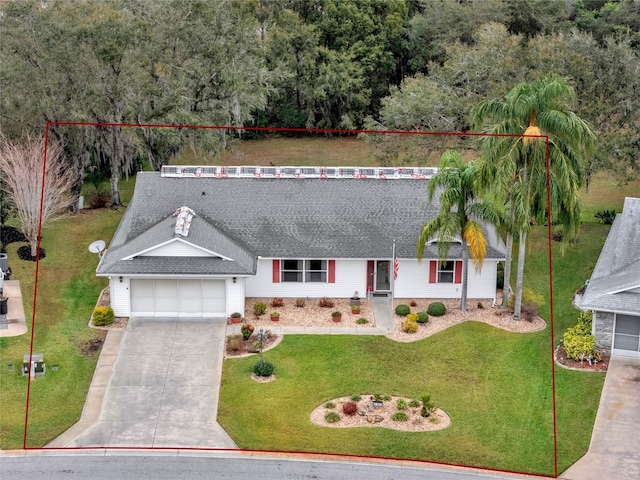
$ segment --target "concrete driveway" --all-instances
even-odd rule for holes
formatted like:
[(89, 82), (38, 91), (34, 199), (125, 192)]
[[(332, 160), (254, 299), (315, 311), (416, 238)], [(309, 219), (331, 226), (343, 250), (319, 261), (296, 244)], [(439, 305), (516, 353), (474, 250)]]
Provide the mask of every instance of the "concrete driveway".
[(638, 433), (640, 422), (640, 359), (616, 357), (611, 359), (608, 370), (594, 427), (591, 443), (587, 454), (562, 474), (561, 478), (573, 480), (601, 480), (605, 479), (626, 480), (637, 480), (640, 476), (640, 437)]
[(104, 446), (238, 448), (216, 421), (225, 336), (226, 322), (222, 319), (131, 319), (120, 344), (102, 403), (98, 421), (64, 445), (70, 447)]

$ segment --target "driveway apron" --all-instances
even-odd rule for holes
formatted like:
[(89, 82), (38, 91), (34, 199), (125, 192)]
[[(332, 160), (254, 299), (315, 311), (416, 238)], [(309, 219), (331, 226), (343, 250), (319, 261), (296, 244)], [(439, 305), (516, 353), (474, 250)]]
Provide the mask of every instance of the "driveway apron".
[(597, 414), (590, 446), (588, 453), (562, 474), (561, 478), (573, 480), (601, 480), (605, 479), (628, 480), (640, 478), (640, 437), (638, 433), (640, 422), (640, 359), (613, 357), (610, 362)]
[(72, 447), (103, 446), (162, 447), (236, 448), (235, 444), (216, 421), (226, 325), (224, 319), (151, 319), (133, 318), (128, 323), (107, 388), (98, 421), (66, 445)]

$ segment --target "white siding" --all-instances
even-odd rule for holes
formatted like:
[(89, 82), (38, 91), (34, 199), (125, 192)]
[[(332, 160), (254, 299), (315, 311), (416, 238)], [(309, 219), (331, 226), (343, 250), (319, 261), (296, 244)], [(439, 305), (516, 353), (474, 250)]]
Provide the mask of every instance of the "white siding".
[(244, 312), (245, 306), (245, 278), (236, 277), (236, 283), (234, 284), (232, 279), (227, 279), (226, 283), (227, 295), (226, 314), (227, 318), (232, 312)]
[[(429, 259), (424, 259), (420, 262), (416, 259), (400, 259), (398, 277), (395, 283), (394, 293), (396, 298), (459, 298), (461, 294), (461, 284), (449, 283), (429, 283)], [(473, 264), (469, 261), (468, 287), (467, 298), (495, 298), (496, 284), (496, 269), (497, 261), (485, 261), (481, 273), (476, 273)]]
[(196, 247), (184, 241), (177, 239), (141, 254), (140, 256), (153, 256), (176, 257), (191, 257), (195, 256), (200, 257), (210, 257), (214, 255), (202, 249)]
[(257, 275), (246, 279), (246, 296), (251, 297), (316, 298), (325, 296), (336, 298), (349, 298), (357, 291), (362, 297), (366, 294), (366, 276), (367, 260), (339, 259), (335, 261), (335, 283), (303, 283), (287, 282), (273, 283), (272, 268), (272, 259), (259, 259)]
[(122, 282), (118, 281), (120, 277), (111, 277), (109, 280), (111, 305), (114, 311), (116, 317), (130, 317), (130, 295), (129, 291), (130, 287), (129, 277), (122, 277)]

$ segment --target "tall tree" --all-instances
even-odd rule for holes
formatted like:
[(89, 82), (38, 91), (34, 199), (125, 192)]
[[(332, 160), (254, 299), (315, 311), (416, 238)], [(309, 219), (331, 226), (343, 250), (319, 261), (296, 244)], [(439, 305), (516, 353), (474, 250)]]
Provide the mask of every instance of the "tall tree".
[[(32, 258), (36, 258), (38, 237), (40, 222), (40, 215), (42, 215), (42, 223), (54, 219), (59, 212), (67, 206), (67, 201), (65, 197), (72, 183), (72, 175), (64, 160), (62, 147), (56, 143), (52, 143), (48, 146), (46, 167), (43, 186), (44, 139), (27, 136), (23, 141), (8, 140), (4, 138), (0, 139), (0, 168), (6, 192), (11, 198), (15, 206), (18, 218), (20, 219), (22, 231), (30, 243)], [(44, 195), (41, 213), (41, 199), (44, 187)]]
[[(563, 226), (563, 238), (567, 241), (576, 237), (579, 229), (581, 208), (578, 191), (585, 181), (585, 156), (595, 145), (595, 136), (590, 125), (573, 112), (572, 106), (576, 98), (574, 90), (566, 79), (553, 75), (549, 75), (532, 83), (523, 82), (514, 87), (503, 99), (495, 99), (482, 102), (474, 109), (473, 116), (475, 123), (484, 133), (515, 136), (489, 136), (482, 139), (481, 143), (484, 159), (481, 170), (481, 178), (509, 203), (510, 214), (519, 238), (519, 246), (514, 318), (520, 320), (527, 232), (532, 218), (542, 223), (547, 221), (549, 217)], [(547, 208), (547, 198), (546, 143), (540, 136), (548, 136), (549, 141), (551, 200), (551, 212)], [(508, 285), (513, 237), (507, 239), (507, 260), (505, 264), (505, 290)]]
[(466, 311), (467, 303), (468, 270), (470, 257), (477, 271), (482, 268), (486, 251), (486, 241), (481, 222), (486, 222), (496, 225), (503, 225), (505, 218), (499, 207), (489, 202), (481, 200), (477, 179), (478, 170), (475, 162), (465, 163), (459, 152), (447, 151), (442, 155), (439, 172), (428, 182), (428, 198), (432, 202), (435, 195), (439, 193), (440, 210), (438, 215), (423, 226), (417, 242), (418, 259), (422, 258), (426, 244), (435, 237), (438, 243), (439, 261), (445, 261), (452, 243), (460, 242), (462, 250), (462, 262), (461, 311)]

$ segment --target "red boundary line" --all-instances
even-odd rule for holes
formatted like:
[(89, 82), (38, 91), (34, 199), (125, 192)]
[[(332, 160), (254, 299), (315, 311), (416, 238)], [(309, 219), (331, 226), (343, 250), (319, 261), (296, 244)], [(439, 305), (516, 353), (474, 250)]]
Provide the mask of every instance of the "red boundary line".
[(35, 269), (34, 295), (31, 324), (31, 340), (29, 358), (29, 366), (32, 362), (34, 341), (39, 267), (39, 255), (43, 220), (42, 215), (43, 210), (49, 133), (50, 125), (97, 127), (112, 127), (198, 129), (246, 131), (317, 133), (362, 134), (423, 135), (461, 137), (507, 137), (540, 138), (545, 140), (546, 144), (545, 156), (547, 176), (546, 180), (548, 217), (547, 224), (549, 271), (550, 319), (553, 424), (553, 451), (554, 475), (536, 474), (513, 470), (487, 468), (470, 465), (407, 458), (373, 457), (359, 455), (300, 451), (252, 450), (217, 448), (175, 447), (67, 447), (61, 448), (27, 447), (28, 419), (32, 376), (28, 374), (23, 443), (23, 450), (96, 450), (100, 449), (117, 450), (138, 450), (142, 451), (165, 450), (210, 451), (223, 451), (247, 453), (283, 453), (295, 455), (320, 455), (347, 458), (394, 460), (399, 461), (405, 460), (428, 464), (478, 469), (493, 472), (530, 475), (546, 478), (558, 478), (557, 439), (557, 418), (554, 351), (553, 274), (551, 231), (550, 159), (550, 143), (548, 135), (497, 134), (465, 132), (438, 132), (386, 130), (361, 130), (282, 128), (227, 126), (208, 126), (157, 124), (138, 124), (56, 121), (47, 121), (45, 127), (45, 138), (43, 156), (42, 185), (37, 245), (38, 251)]

